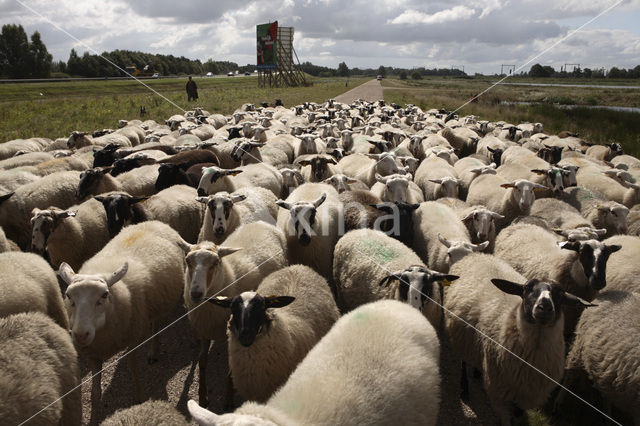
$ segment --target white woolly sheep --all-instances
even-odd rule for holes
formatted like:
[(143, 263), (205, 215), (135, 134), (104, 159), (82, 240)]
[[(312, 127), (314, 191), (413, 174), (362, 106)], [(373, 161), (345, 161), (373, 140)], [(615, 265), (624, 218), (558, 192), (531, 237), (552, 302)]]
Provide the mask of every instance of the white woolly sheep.
[(127, 408), (118, 410), (102, 422), (100, 426), (130, 426), (147, 424), (181, 426), (188, 426), (189, 424), (183, 415), (177, 411), (173, 404), (166, 401), (161, 401), (152, 400)]
[(471, 157), (466, 157), (459, 160), (454, 164), (454, 168), (460, 180), (459, 185), (459, 195), (462, 200), (466, 199), (468, 193), (468, 189), (472, 181), (479, 176), (483, 174), (496, 174), (496, 163), (487, 164), (477, 158)]
[(31, 213), (34, 208), (46, 208), (50, 206), (54, 206), (65, 209), (77, 203), (75, 191), (80, 179), (80, 173), (76, 171), (67, 171), (54, 173), (32, 183), (20, 186), (13, 192), (0, 196), (0, 223), (9, 238), (18, 244), (21, 249), (27, 249), (30, 241), (31, 229), (30, 223)]
[(476, 152), (491, 162), (495, 163), (497, 165), (502, 165), (502, 155), (508, 146), (505, 142), (490, 134), (484, 137), (477, 142)]
[[(282, 388), (264, 405), (247, 402), (233, 413), (218, 416), (200, 407), (193, 401), (189, 401), (188, 408), (196, 422), (201, 425), (250, 423), (258, 425), (287, 424), (328, 424), (353, 425), (362, 424), (379, 425), (393, 423), (408, 425), (436, 425), (440, 396), (439, 355), (440, 346), (434, 329), (411, 307), (396, 301), (379, 301), (361, 307), (340, 319), (329, 332), (309, 353)], [(366, 396), (363, 392), (362, 383), (368, 383)]]
[[(511, 424), (512, 404), (523, 410), (542, 406), (563, 375), (565, 358), (565, 345), (563, 333), (562, 305), (582, 305), (582, 301), (576, 297), (564, 292), (557, 284), (534, 279), (528, 281), (505, 262), (493, 256), (478, 253), (468, 255), (452, 266), (451, 272), (461, 277), (448, 288), (445, 298), (445, 325), (453, 348), (469, 366), (482, 370), (483, 383), (493, 409), (503, 425)], [(463, 399), (468, 399), (468, 389), (466, 385), (466, 368), (463, 363)], [(505, 346), (519, 358), (506, 354), (498, 344)], [(530, 365), (545, 373), (546, 377), (530, 367)], [(481, 338), (479, 331), (492, 340)]]
[(41, 312), (48, 315), (66, 331), (69, 327), (69, 321), (65, 310), (56, 275), (47, 262), (41, 257), (33, 253), (13, 252), (0, 253), (0, 268), (3, 272), (0, 276), (0, 317), (23, 312)]
[[(138, 346), (156, 329), (158, 321), (162, 319), (178, 304), (184, 285), (184, 256), (179, 244), (183, 242), (178, 233), (165, 224), (157, 221), (150, 221), (126, 227), (99, 252), (85, 263), (76, 274), (65, 262), (60, 265), (59, 275), (68, 286), (65, 292), (65, 302), (71, 325), (71, 334), (79, 352), (87, 358), (92, 372), (92, 387), (91, 394), (92, 416), (98, 415), (101, 405), (101, 375), (102, 363), (121, 350)], [(129, 364), (138, 398), (144, 399), (135, 359), (136, 353), (131, 351)], [(158, 343), (157, 336), (152, 339), (148, 362), (157, 361)]]
[(31, 250), (49, 259), (52, 266), (57, 269), (62, 261), (66, 262), (74, 269), (78, 269), (85, 261), (94, 255), (108, 242), (110, 238), (107, 226), (107, 216), (101, 204), (92, 198), (83, 203), (65, 210), (53, 207), (43, 210), (36, 208), (32, 210), (32, 216), (31, 221), (32, 229)]
[(198, 242), (209, 241), (220, 244), (238, 227), (247, 223), (262, 221), (275, 225), (278, 209), (275, 196), (272, 192), (260, 187), (244, 187), (230, 194), (224, 191), (205, 197), (196, 197), (197, 201), (207, 206), (203, 216), (202, 225), (198, 237)]
[(586, 155), (601, 161), (611, 161), (615, 156), (622, 155), (623, 151), (622, 146), (618, 143), (612, 143), (604, 145), (594, 145), (589, 147), (586, 151)]
[(522, 215), (528, 215), (535, 198), (534, 189), (547, 189), (545, 186), (522, 179), (519, 179), (513, 182), (508, 182), (499, 176), (495, 175), (481, 175), (471, 183), (467, 200), (468, 205), (483, 205), (492, 212), (495, 212), (505, 217), (496, 221), (496, 230), (497, 232), (509, 223), (516, 217)]
[(13, 251), (20, 251), (20, 250), (17, 244), (7, 238), (2, 227), (0, 225), (0, 253), (8, 252)]
[(593, 228), (603, 228), (607, 230), (606, 236), (609, 237), (613, 235), (627, 233), (627, 218), (629, 211), (627, 207), (613, 201), (608, 201), (604, 195), (600, 193), (581, 186), (564, 189), (566, 196), (562, 199), (578, 210), (583, 217), (593, 224)]
[(640, 273), (640, 266), (637, 261), (640, 250), (640, 238), (635, 236), (621, 235), (617, 235), (602, 241), (608, 245), (614, 245), (621, 246), (621, 250), (611, 255), (608, 262), (606, 274), (608, 289), (633, 292), (640, 294), (640, 284), (638, 280)]
[(551, 198), (544, 198), (535, 200), (531, 208), (530, 214), (533, 216), (538, 216), (546, 220), (551, 225), (556, 228), (567, 230), (575, 229), (585, 227), (593, 228), (593, 224), (582, 216), (578, 210), (567, 203), (563, 201)]
[(47, 152), (28, 152), (23, 154), (12, 157), (4, 160), (0, 160), (0, 170), (8, 170), (19, 167), (36, 165), (42, 162), (49, 161), (54, 159), (53, 155)]
[(412, 204), (420, 203), (424, 201), (423, 193), (419, 186), (412, 181), (412, 174), (395, 174), (384, 176), (376, 175), (377, 184), (376, 182), (371, 189), (371, 192), (385, 202), (402, 202)]
[(347, 156), (340, 160), (337, 166), (338, 170), (343, 174), (354, 179), (362, 181), (369, 187), (373, 186), (376, 181), (375, 177), (376, 173), (382, 176), (398, 173), (399, 168), (393, 155), (387, 155), (383, 156), (379, 159), (372, 158), (362, 154), (353, 154)]
[(336, 168), (337, 163), (335, 159), (329, 155), (323, 154), (316, 154), (312, 155), (303, 155), (294, 162), (302, 167), (301, 172), (305, 182), (313, 182), (315, 183), (322, 182), (337, 173), (338, 169)]
[(414, 181), (423, 191), (425, 200), (435, 200), (442, 197), (449, 197), (458, 198), (458, 185), (461, 182), (454, 168), (444, 160), (438, 157), (431, 157), (422, 161), (416, 172)]
[(440, 133), (451, 145), (459, 155), (468, 155), (476, 152), (476, 145), (480, 139), (477, 133), (466, 127), (453, 128), (445, 127)]
[(38, 312), (15, 314), (0, 320), (0, 345), (3, 349), (0, 353), (0, 411), (4, 424), (22, 424), (32, 420), (34, 424), (63, 425), (79, 425), (82, 419), (82, 409), (80, 385), (80, 370), (77, 358), (77, 354), (67, 330), (62, 328), (46, 316)]
[(628, 235), (640, 236), (640, 205), (632, 207), (629, 212), (627, 217), (628, 231)]
[(251, 164), (233, 169), (224, 169), (214, 166), (203, 168), (202, 177), (198, 186), (198, 195), (203, 196), (223, 191), (231, 193), (241, 188), (250, 186), (257, 187), (261, 187), (269, 190), (277, 197), (281, 197), (282, 183), (282, 176), (278, 170), (272, 166), (262, 163)]
[[(438, 330), (441, 321), (442, 311), (440, 306), (442, 298), (442, 289), (438, 282), (445, 279), (454, 280), (455, 277), (428, 270), (416, 253), (404, 244), (380, 231), (369, 229), (359, 229), (348, 232), (341, 238), (336, 246), (334, 261), (334, 279), (336, 283), (338, 304), (342, 312), (348, 312), (363, 304), (384, 298), (396, 299), (407, 303), (422, 312), (432, 325)], [(386, 288), (381, 285), (395, 280), (394, 286)]]
[(638, 320), (638, 306), (640, 306), (640, 294), (614, 290), (608, 290), (595, 298), (596, 307), (587, 309), (582, 315), (576, 329), (576, 337), (567, 358), (565, 384), (571, 386), (572, 379), (580, 370), (584, 371), (593, 385), (607, 401), (632, 415), (636, 425), (640, 423), (640, 371), (637, 367), (640, 354)]
[(152, 164), (139, 167), (114, 177), (107, 173), (111, 168), (93, 168), (82, 172), (77, 188), (76, 195), (80, 201), (91, 195), (98, 195), (113, 191), (118, 191), (125, 192), (134, 196), (146, 196), (155, 194), (157, 191), (155, 185), (158, 175), (159, 164)]
[(13, 157), (19, 152), (34, 152), (43, 151), (52, 141), (46, 138), (31, 138), (27, 139), (17, 139), (8, 141), (0, 144), (0, 160), (4, 160)]
[(346, 191), (363, 190), (368, 191), (369, 187), (363, 182), (353, 178), (347, 176), (343, 174), (336, 174), (324, 180), (323, 183), (328, 184), (332, 186), (340, 193)]
[[(275, 227), (264, 222), (255, 222), (241, 226), (225, 240), (225, 246), (218, 246), (211, 242), (205, 241), (195, 245), (185, 243), (181, 245), (186, 255), (186, 270), (184, 276), (183, 301), (189, 313), (188, 318), (196, 337), (200, 342), (199, 367), (199, 403), (205, 407), (208, 402), (206, 371), (211, 340), (224, 341), (226, 337), (226, 325), (229, 318), (229, 311), (205, 302), (215, 296), (226, 296), (231, 297), (257, 288), (261, 279), (271, 273), (288, 266), (286, 241), (282, 232)], [(232, 255), (239, 250), (238, 254)]]
[(255, 291), (244, 292), (232, 298), (220, 297), (209, 299), (212, 303), (230, 309), (231, 315), (227, 331), (229, 360), (229, 367), (234, 385), (244, 400), (264, 402), (279, 388), (284, 384), (292, 372), (316, 343), (329, 331), (340, 315), (327, 281), (310, 268), (302, 265), (293, 265), (272, 273), (263, 280)]
[(607, 200), (614, 201), (624, 205), (629, 208), (640, 203), (640, 185), (635, 184), (624, 180), (619, 180), (608, 175), (608, 171), (602, 172), (598, 167), (582, 167), (576, 173), (577, 184), (593, 191), (597, 191), (603, 194)]

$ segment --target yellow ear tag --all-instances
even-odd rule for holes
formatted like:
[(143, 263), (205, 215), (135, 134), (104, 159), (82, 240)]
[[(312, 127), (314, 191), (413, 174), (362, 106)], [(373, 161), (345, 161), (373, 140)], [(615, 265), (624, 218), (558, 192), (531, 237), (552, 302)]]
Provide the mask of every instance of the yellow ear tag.
[(443, 287), (447, 287), (451, 285), (452, 283), (452, 282), (446, 279), (443, 279), (442, 281), (442, 285)]

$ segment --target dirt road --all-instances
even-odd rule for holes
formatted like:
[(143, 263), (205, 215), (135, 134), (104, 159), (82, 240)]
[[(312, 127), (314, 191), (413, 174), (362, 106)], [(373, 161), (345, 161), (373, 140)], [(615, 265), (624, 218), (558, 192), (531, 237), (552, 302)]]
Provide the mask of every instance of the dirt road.
[(342, 94), (335, 97), (335, 101), (349, 104), (357, 99), (373, 102), (383, 99), (383, 90), (379, 80), (373, 79)]

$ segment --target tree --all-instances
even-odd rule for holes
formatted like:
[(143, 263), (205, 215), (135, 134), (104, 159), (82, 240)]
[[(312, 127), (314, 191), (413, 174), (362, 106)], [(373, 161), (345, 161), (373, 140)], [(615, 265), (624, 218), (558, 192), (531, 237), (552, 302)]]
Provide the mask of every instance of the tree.
[(399, 72), (399, 78), (402, 80), (406, 80), (407, 78), (407, 72), (404, 70), (403, 70)]
[(378, 75), (381, 75), (382, 77), (386, 77), (387, 72), (385, 67), (381, 65), (378, 69)]
[(344, 77), (348, 77), (349, 75), (349, 69), (346, 64), (345, 62), (341, 62), (338, 66), (337, 72), (338, 76)]
[(69, 58), (67, 62), (67, 72), (72, 75), (82, 75), (81, 61), (76, 51), (72, 47)]
[(31, 60), (31, 76), (37, 78), (45, 78), (50, 76), (52, 65), (52, 55), (48, 53), (47, 49), (41, 39), (39, 32), (35, 31), (31, 37), (31, 43), (29, 47)]
[(541, 66), (538, 62), (532, 66), (529, 72), (529, 76), (532, 77), (550, 77), (551, 75), (546, 67)]
[(22, 25), (7, 24), (2, 27), (0, 35), (0, 74), (6, 75), (12, 78), (27, 78), (31, 75), (30, 64), (30, 60), (29, 41)]
[(419, 80), (422, 79), (422, 74), (418, 71), (416, 70), (411, 73), (411, 78), (415, 80)]

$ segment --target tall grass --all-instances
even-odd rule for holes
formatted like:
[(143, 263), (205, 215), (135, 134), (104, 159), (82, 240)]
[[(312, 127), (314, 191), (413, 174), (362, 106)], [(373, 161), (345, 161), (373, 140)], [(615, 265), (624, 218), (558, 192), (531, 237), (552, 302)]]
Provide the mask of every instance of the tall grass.
[[(161, 122), (172, 115), (183, 112), (138, 83), (131, 81), (87, 81), (81, 82), (0, 85), (0, 141), (38, 136), (53, 138), (68, 136), (74, 130), (91, 130), (115, 127), (118, 120), (139, 118), (139, 108), (144, 105), (148, 114), (144, 117)], [(281, 99), (285, 106), (292, 106), (307, 101), (321, 102), (342, 93), (367, 80), (349, 80), (349, 88), (345, 86), (345, 79), (336, 78), (326, 79), (313, 79), (313, 86), (293, 88), (258, 88), (256, 77), (238, 77), (226, 79), (197, 79), (199, 98), (196, 102), (187, 102), (185, 89), (186, 79), (171, 79), (145, 82), (182, 108), (191, 109), (195, 106), (200, 106), (213, 113), (229, 114), (245, 102), (257, 104), (263, 102), (273, 103), (276, 98)]]

